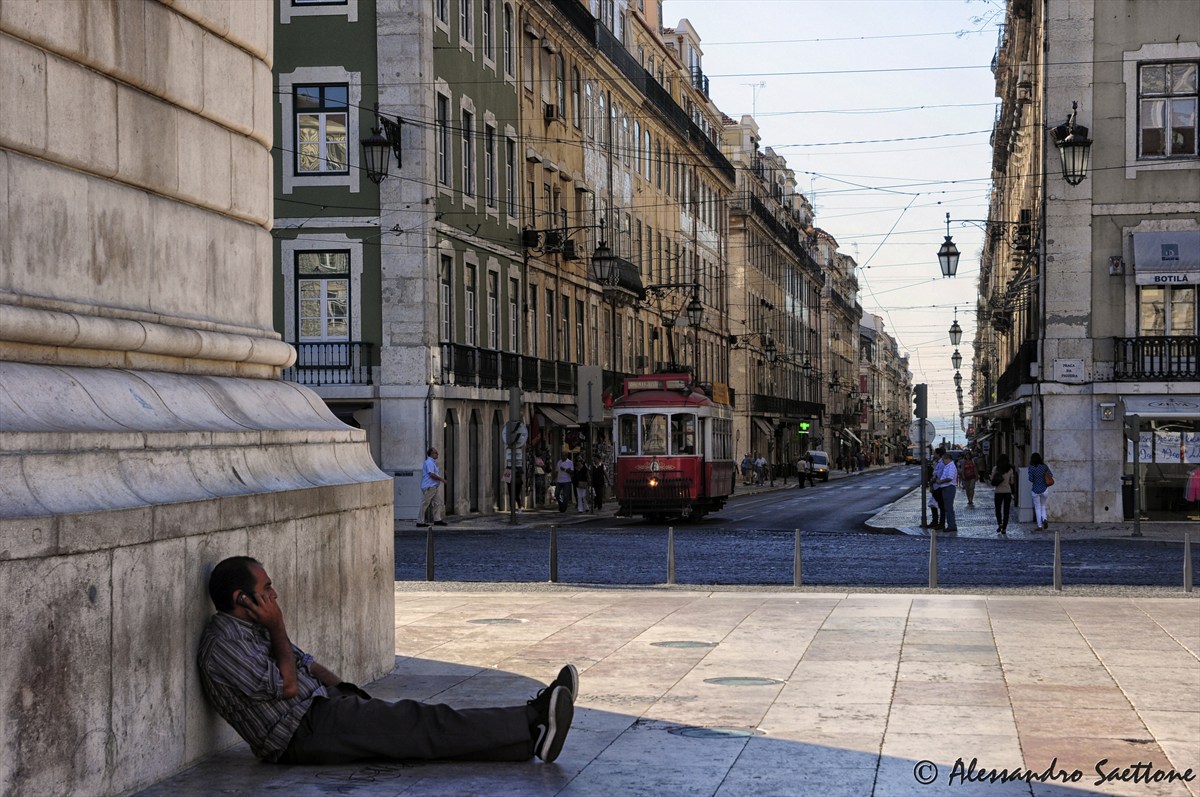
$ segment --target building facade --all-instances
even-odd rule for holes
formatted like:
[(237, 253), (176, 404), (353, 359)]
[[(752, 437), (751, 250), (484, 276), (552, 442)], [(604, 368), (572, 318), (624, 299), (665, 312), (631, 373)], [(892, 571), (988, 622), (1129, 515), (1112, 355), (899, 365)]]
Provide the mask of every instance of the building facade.
[[(1200, 462), (1200, 379), (1197, 372), (1197, 284), (1200, 273), (1200, 158), (1197, 151), (1197, 73), (1200, 68), (1200, 17), (1189, 2), (1084, 2), (1011, 0), (994, 63), (999, 107), (993, 142), (993, 191), (980, 281), (979, 326), (972, 391), (975, 432), (995, 454), (1005, 453), (1022, 466), (1035, 451), (1043, 455), (1057, 474), (1050, 517), (1067, 521), (1182, 520), (1200, 518), (1200, 505), (1188, 491)], [(1090, 139), (1090, 167), (1082, 178), (1060, 166), (1061, 145)]]
[[(449, 514), (489, 513), (504, 508), (505, 429), (513, 387), (519, 389), (526, 455), (515, 452), (528, 504), (543, 502), (533, 470), (565, 449), (612, 455), (607, 406), (628, 376), (662, 369), (687, 370), (738, 409), (741, 450), (756, 446), (784, 465), (812, 442), (800, 439), (799, 422), (823, 417), (828, 352), (822, 324), (823, 275), (809, 206), (782, 158), (761, 146), (752, 119), (731, 125), (710, 98), (700, 36), (687, 19), (665, 28), (659, 4), (608, 0), (435, 0), (425, 3), (294, 4), (279, 0), (277, 13), (276, 324), (300, 356), (285, 376), (313, 387), (339, 417), (366, 430), (379, 466), (395, 477), (396, 518), (412, 518), (419, 503), (420, 464), (428, 447), (439, 448)], [(368, 175), (359, 145), (375, 128), (394, 145), (393, 167), (377, 185)], [(590, 415), (581, 402), (581, 371), (600, 382)], [(843, 379), (850, 380), (857, 337), (846, 331)], [(852, 273), (838, 293), (853, 310), (857, 288)], [(761, 357), (768, 339), (776, 344), (776, 360)]]

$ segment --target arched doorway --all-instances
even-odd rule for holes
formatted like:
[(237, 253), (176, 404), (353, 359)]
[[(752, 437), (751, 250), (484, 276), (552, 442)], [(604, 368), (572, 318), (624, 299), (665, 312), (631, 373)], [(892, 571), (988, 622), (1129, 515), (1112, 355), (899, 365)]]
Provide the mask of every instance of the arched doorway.
[(481, 495), (483, 487), (483, 480), (481, 474), (482, 465), (480, 431), (481, 425), (478, 410), (471, 410), (468, 431), (468, 492), (469, 512), (478, 513), (482, 504)]
[(444, 500), (446, 514), (451, 515), (457, 514), (456, 507), (456, 476), (458, 456), (457, 421), (456, 410), (448, 409), (444, 420), (443, 431), (442, 474), (446, 481), (444, 487)]

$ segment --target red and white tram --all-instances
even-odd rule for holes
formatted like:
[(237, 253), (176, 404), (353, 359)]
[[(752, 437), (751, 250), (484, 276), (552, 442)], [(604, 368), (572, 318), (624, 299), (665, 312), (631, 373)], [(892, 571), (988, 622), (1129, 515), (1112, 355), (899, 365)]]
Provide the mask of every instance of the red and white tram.
[(653, 521), (671, 516), (698, 518), (721, 509), (734, 488), (736, 469), (733, 450), (732, 409), (726, 404), (720, 404), (701, 391), (690, 374), (649, 374), (625, 379), (623, 395), (613, 402), (615, 448), (616, 452), (615, 489), (621, 515), (642, 515)]

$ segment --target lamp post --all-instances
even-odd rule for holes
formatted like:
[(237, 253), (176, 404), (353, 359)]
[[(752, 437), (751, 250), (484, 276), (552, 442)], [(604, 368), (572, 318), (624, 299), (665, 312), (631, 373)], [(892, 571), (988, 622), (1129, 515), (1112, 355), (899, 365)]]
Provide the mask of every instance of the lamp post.
[(363, 152), (363, 164), (368, 177), (374, 184), (378, 185), (389, 176), (391, 154), (395, 152), (398, 168), (401, 164), (401, 125), (398, 119), (394, 120), (379, 114), (379, 105), (375, 102), (374, 111), (378, 126), (372, 128), (372, 135), (360, 141)]
[(953, 368), (957, 371), (961, 369), (960, 368), (962, 363), (962, 357), (958, 349), (955, 349), (951, 359)]
[(946, 212), (946, 234), (945, 239), (938, 251), (937, 255), (943, 278), (955, 277), (958, 268), (960, 253), (953, 241), (949, 231), (950, 225), (950, 213)]
[(951, 344), (957, 347), (960, 344), (963, 332), (956, 317), (949, 330), (949, 335)]
[(1059, 151), (1063, 178), (1070, 185), (1077, 186), (1086, 178), (1090, 159), (1090, 151), (1093, 141), (1088, 138), (1088, 128), (1075, 123), (1077, 113), (1078, 103), (1073, 100), (1070, 114), (1065, 122), (1051, 130), (1054, 142)]

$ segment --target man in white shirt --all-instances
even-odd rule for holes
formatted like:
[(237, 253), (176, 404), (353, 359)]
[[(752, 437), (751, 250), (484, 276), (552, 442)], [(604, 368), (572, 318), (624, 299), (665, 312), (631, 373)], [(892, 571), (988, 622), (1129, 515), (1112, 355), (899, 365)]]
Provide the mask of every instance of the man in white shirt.
[(957, 532), (956, 518), (953, 504), (955, 497), (958, 472), (949, 450), (943, 452), (941, 468), (935, 471), (935, 486), (940, 489), (940, 499), (942, 503), (945, 531), (950, 532)]

